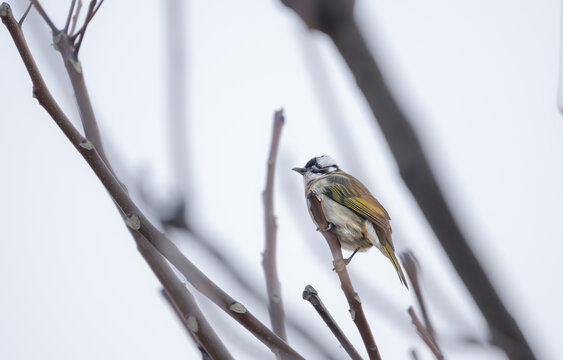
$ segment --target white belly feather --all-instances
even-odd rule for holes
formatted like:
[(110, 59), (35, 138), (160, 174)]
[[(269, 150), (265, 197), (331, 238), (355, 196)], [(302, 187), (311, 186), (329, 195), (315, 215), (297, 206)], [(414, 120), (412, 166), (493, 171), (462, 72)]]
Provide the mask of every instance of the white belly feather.
[[(373, 224), (369, 221), (362, 218), (351, 210), (331, 199), (323, 194), (319, 194), (320, 199), (323, 211), (328, 222), (333, 225), (333, 231), (338, 237), (343, 249), (353, 251), (360, 246), (360, 251), (364, 251), (375, 245), (381, 251), (383, 250)], [(314, 219), (309, 208), (309, 212), (314, 222)]]

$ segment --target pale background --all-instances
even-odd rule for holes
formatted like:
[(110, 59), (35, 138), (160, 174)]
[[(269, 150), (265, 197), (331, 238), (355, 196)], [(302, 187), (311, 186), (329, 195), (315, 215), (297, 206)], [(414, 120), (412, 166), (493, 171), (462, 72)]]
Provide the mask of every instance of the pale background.
[[(279, 228), (279, 270), (286, 309), (307, 321), (336, 355), (345, 358), (345, 354), (308, 303), (301, 299), (302, 288), (311, 283), (358, 349), (364, 351), (332, 267), (329, 250), (307, 216), (300, 177), (289, 169), (303, 164), (313, 156), (328, 153), (337, 159), (341, 167), (363, 180), (390, 212), (398, 251), (409, 247), (417, 254), (424, 270), (426, 292), (447, 359), (504, 359), (502, 352), (460, 344), (460, 335), (484, 336), (485, 325), (401, 180), (387, 146), (351, 76), (328, 38), (318, 33), (308, 33), (296, 15), (276, 1), (264, 1), (190, 1), (186, 8), (187, 47), (189, 186), (193, 219), (246, 268), (250, 278), (262, 286), (263, 215), (261, 199), (274, 110), (283, 107), (286, 113), (276, 176), (275, 204)], [(556, 1), (363, 1), (358, 1), (356, 15), (398, 99), (412, 119), (450, 203), (476, 251), (540, 359), (558, 359), (563, 351), (563, 293), (560, 286), (562, 270), (563, 120), (556, 107), (560, 32), (560, 4)], [(31, 81), (4, 26), (0, 31), (0, 161), (3, 170), (0, 179), (0, 359), (155, 359), (198, 359), (198, 352), (159, 293), (159, 284), (137, 251), (112, 202), (94, 174), (31, 95)], [(106, 1), (88, 30), (80, 55), (86, 79), (110, 158), (130, 188), (142, 183), (162, 202), (176, 185), (171, 170), (167, 115), (165, 12), (160, 1)], [(408, 359), (413, 346), (425, 360), (433, 358), (411, 328), (406, 309), (414, 300), (401, 286), (391, 265), (376, 250), (356, 257), (350, 267), (383, 359)], [(58, 54), (53, 51), (49, 29), (33, 10), (23, 29), (50, 88), (75, 124), (79, 123), (71, 89)], [(198, 302), (236, 358), (271, 358), (269, 351), (232, 320), (198, 296)], [(171, 234), (190, 260), (269, 325), (266, 307), (250, 300), (205, 252), (188, 240)], [(69, 1), (42, 1), (57, 26), (63, 25)], [(318, 356), (290, 331), (289, 342), (308, 359)], [(336, 138), (326, 118), (346, 125), (352, 139)], [(369, 295), (373, 288), (386, 295), (393, 308), (378, 304)], [(16, 17), (24, 11), (26, 1), (11, 1)], [(325, 71), (319, 74), (319, 63), (310, 63), (317, 56)]]

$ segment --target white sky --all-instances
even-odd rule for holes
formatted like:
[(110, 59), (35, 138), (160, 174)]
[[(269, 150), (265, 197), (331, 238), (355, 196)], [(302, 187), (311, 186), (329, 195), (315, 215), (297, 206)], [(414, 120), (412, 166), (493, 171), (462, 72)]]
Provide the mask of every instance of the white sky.
[[(194, 218), (225, 251), (245, 265), (251, 279), (263, 286), (261, 258), (263, 235), (261, 198), (274, 109), (285, 108), (287, 121), (283, 131), (276, 177), (276, 210), (279, 228), (279, 269), (286, 308), (312, 325), (337, 356), (346, 356), (307, 302), (300, 299), (303, 287), (311, 283), (358, 349), (364, 350), (331, 267), (329, 251), (307, 216), (300, 177), (289, 170), (324, 152), (333, 155), (344, 169), (361, 178), (390, 212), (398, 249), (410, 248), (419, 256), (425, 275), (426, 292), (448, 359), (503, 359), (502, 353), (458, 345), (455, 336), (483, 333), (484, 324), (402, 182), (385, 143), (339, 54), (324, 35), (307, 32), (294, 14), (273, 0), (267, 2), (245, 1), (190, 2), (185, 15), (188, 34), (188, 142)], [(540, 359), (556, 359), (562, 351), (563, 294), (557, 285), (562, 270), (563, 120), (556, 107), (559, 54), (560, 6), (557, 1), (377, 1), (358, 1), (356, 13), (373, 50), (397, 96), (414, 123), (456, 215), (508, 306), (523, 328)], [(196, 350), (158, 293), (159, 284), (139, 255), (114, 206), (90, 169), (31, 95), (31, 82), (4, 26), (0, 32), (0, 105), (0, 160), (4, 170), (0, 180), (0, 283), (0, 359), (198, 358)], [(142, 179), (160, 197), (166, 197), (175, 180), (171, 174), (166, 122), (165, 13), (159, 2), (107, 1), (89, 28), (80, 55), (88, 87), (110, 156), (118, 162), (130, 188)], [(414, 345), (425, 360), (432, 358), (409, 325), (406, 309), (412, 296), (403, 290), (391, 266), (376, 250), (356, 257), (350, 268), (384, 359), (407, 359)], [(72, 91), (47, 29), (33, 10), (23, 29), (49, 86), (73, 122), (79, 124)], [(269, 323), (266, 308), (251, 300), (202, 250), (177, 234), (170, 234), (188, 257), (231, 295), (242, 302), (264, 322)], [(246, 335), (242, 329), (199, 296), (198, 301), (236, 358), (270, 357), (266, 348)], [(324, 88), (315, 87), (304, 51), (320, 56), (324, 64)], [(377, 305), (369, 295), (372, 287), (384, 293), (402, 318), (390, 321), (391, 310)], [(336, 141), (326, 122), (328, 116), (348, 127), (352, 139)], [(66, 15), (66, 7), (44, 0), (44, 6), (60, 27)], [(309, 359), (317, 356), (290, 331), (289, 342)], [(11, 3), (16, 14), (23, 13), (25, 0)], [(333, 97), (329, 104), (323, 103), (321, 89)]]

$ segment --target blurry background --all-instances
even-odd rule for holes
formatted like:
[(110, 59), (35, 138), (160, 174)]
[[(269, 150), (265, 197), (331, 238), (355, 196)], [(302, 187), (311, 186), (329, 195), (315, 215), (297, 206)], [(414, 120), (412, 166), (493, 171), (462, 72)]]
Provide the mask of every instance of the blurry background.
[[(331, 154), (345, 170), (359, 177), (390, 212), (397, 250), (412, 249), (421, 263), (425, 292), (445, 356), (454, 359), (504, 359), (504, 354), (490, 347), (467, 343), (464, 338), (485, 339), (485, 324), (400, 178), (389, 150), (349, 72), (329, 39), (318, 32), (308, 32), (298, 17), (278, 1), (190, 1), (183, 8), (187, 92), (185, 140), (187, 179), (174, 172), (169, 122), (168, 13), (164, 2), (106, 1), (88, 29), (79, 55), (107, 151), (121, 178), (152, 217), (170, 210), (179, 189), (187, 191), (189, 219), (213, 246), (220, 247), (265, 294), (261, 257), (264, 245), (262, 200), (274, 110), (284, 107), (286, 116), (276, 171), (275, 205), (278, 222), (278, 267), (286, 311), (303, 320), (339, 359), (347, 356), (309, 304), (300, 298), (304, 286), (311, 283), (358, 350), (364, 351), (336, 277), (327, 245), (307, 215), (301, 177), (289, 170), (320, 154)], [(464, 1), (357, 1), (356, 16), (397, 99), (413, 121), (451, 206), (475, 250), (540, 359), (556, 359), (563, 351), (561, 340), (563, 294), (558, 283), (562, 271), (563, 121), (556, 105), (559, 54), (560, 4), (556, 1)], [(5, 27), (0, 32), (2, 79), (0, 83), (0, 160), (3, 170), (0, 179), (0, 284), (0, 359), (199, 358), (198, 352), (160, 293), (158, 282), (140, 256), (112, 201), (89, 167), (31, 95), (31, 82)], [(349, 267), (383, 359), (407, 359), (413, 346), (424, 360), (432, 357), (411, 326), (406, 309), (414, 300), (401, 286), (390, 263), (374, 250), (357, 256)], [(53, 50), (50, 31), (33, 9), (24, 25), (24, 33), (53, 94), (78, 127), (79, 120), (70, 85), (58, 53)], [(190, 259), (225, 290), (269, 325), (266, 306), (248, 295), (224, 268), (186, 234), (173, 231), (170, 236)], [(200, 296), (197, 301), (236, 358), (271, 358), (269, 350)], [(47, 0), (42, 3), (59, 28), (64, 24), (69, 4)], [(289, 342), (307, 358), (321, 358), (289, 328)], [(10, 1), (16, 18), (24, 12), (27, 1)], [(149, 202), (141, 198), (139, 189), (144, 189)]]

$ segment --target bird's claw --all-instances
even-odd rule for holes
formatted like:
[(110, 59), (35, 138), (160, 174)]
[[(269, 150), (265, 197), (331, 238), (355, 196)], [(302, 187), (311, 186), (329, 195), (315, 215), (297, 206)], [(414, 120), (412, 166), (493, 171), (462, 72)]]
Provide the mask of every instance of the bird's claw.
[(328, 223), (328, 226), (325, 228), (323, 228), (317, 227), (317, 229), (315, 230), (323, 232), (330, 231), (334, 228), (334, 225), (332, 223)]

